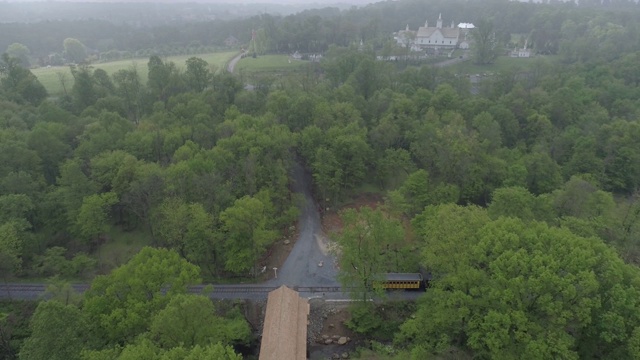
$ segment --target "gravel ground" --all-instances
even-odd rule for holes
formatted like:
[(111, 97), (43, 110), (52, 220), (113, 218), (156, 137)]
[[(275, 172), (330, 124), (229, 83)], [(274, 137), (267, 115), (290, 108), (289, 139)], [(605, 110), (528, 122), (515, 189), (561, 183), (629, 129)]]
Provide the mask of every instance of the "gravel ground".
[(286, 285), (290, 287), (297, 286), (340, 286), (336, 279), (337, 271), (335, 264), (335, 258), (328, 251), (328, 239), (322, 234), (320, 217), (315, 203), (311, 194), (311, 176), (299, 163), (295, 163), (292, 172), (292, 177), (294, 181), (293, 188), (295, 192), (303, 195), (304, 200), (298, 225), (299, 229), (299, 237), (281, 269), (278, 270), (278, 278), (271, 280), (264, 285)]
[(321, 337), (325, 320), (331, 315), (335, 314), (340, 310), (335, 305), (327, 303), (321, 300), (316, 301), (312, 300), (310, 302), (310, 308), (309, 323), (307, 329), (307, 342), (309, 346), (315, 343), (317, 339)]

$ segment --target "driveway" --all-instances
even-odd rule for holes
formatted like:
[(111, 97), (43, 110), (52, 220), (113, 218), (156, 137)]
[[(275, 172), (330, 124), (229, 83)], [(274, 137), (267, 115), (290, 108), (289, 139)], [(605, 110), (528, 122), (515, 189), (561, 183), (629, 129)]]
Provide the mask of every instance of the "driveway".
[(236, 65), (237, 65), (238, 61), (242, 58), (242, 53), (240, 53), (231, 60), (228, 64), (227, 70), (228, 72), (233, 73)]
[(300, 163), (296, 161), (292, 170), (293, 188), (294, 192), (302, 195), (304, 200), (302, 205), (298, 224), (299, 228), (299, 236), (291, 252), (278, 273), (277, 279), (272, 279), (265, 284), (276, 286), (282, 285), (293, 286), (340, 286), (336, 278), (338, 271), (335, 264), (335, 258), (329, 250), (329, 242), (322, 232), (320, 218), (317, 207), (313, 199), (311, 191), (312, 177)]

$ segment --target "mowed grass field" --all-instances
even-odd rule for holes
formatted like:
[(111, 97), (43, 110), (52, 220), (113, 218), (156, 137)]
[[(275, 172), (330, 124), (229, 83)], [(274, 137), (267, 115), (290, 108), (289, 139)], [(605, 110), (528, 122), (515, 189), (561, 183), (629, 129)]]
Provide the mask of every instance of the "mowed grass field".
[[(49, 94), (54, 96), (62, 93), (63, 89), (60, 80), (60, 73), (66, 78), (67, 90), (69, 90), (73, 83), (73, 79), (68, 66), (60, 66), (56, 67), (43, 67), (31, 70), (47, 90)], [(186, 66), (186, 60), (192, 57), (197, 57), (206, 61), (214, 68), (218, 71), (225, 68), (226, 64), (237, 52), (220, 52), (206, 54), (171, 56), (162, 59), (164, 60), (174, 62), (178, 68), (184, 70)], [(90, 66), (95, 69), (101, 68), (111, 75), (119, 70), (124, 69), (136, 68), (143, 83), (147, 82), (147, 66), (148, 58), (138, 58), (102, 63), (95, 63)]]
[(236, 64), (235, 72), (255, 73), (260, 72), (272, 72), (292, 70), (304, 66), (305, 64), (309, 64), (309, 61), (289, 59), (291, 58), (287, 55), (263, 55), (256, 58), (249, 56), (242, 59)]

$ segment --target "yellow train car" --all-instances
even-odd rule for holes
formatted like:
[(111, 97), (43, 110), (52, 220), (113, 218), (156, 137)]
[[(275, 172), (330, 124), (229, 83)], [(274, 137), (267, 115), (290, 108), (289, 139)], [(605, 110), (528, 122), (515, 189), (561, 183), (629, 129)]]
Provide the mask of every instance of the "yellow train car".
[(388, 273), (384, 275), (384, 281), (382, 284), (385, 289), (425, 289), (425, 284), (424, 279), (420, 273)]

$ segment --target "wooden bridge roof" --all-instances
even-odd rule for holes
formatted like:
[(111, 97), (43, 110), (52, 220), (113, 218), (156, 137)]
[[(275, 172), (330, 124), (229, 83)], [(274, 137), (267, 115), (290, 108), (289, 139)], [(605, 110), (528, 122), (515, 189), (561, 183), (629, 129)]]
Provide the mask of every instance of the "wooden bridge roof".
[(260, 351), (259, 356), (259, 360), (277, 360), (292, 359), (290, 360), (306, 359), (307, 335), (308, 316), (310, 309), (309, 304), (307, 299), (301, 298), (297, 292), (285, 286), (284, 286), (270, 292), (268, 297)]

